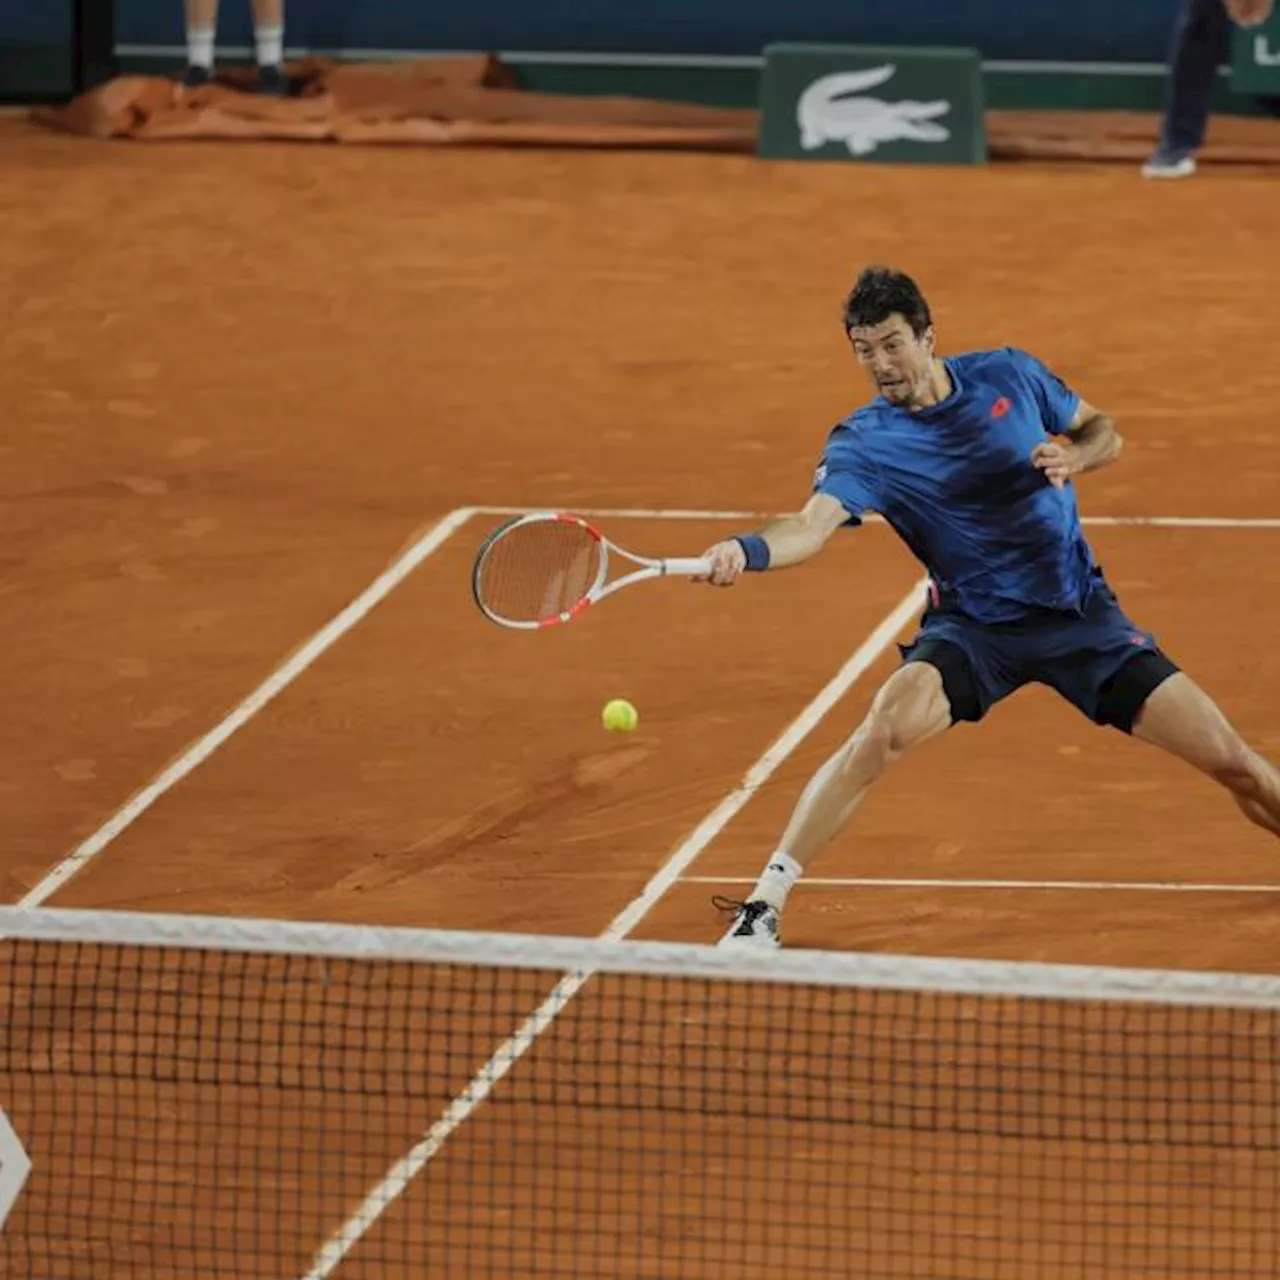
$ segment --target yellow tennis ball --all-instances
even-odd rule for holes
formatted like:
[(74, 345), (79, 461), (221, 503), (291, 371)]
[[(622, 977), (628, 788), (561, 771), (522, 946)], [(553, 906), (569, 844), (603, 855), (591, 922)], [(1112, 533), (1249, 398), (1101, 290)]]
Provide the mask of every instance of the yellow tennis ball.
[(602, 716), (603, 724), (606, 730), (621, 732), (632, 732), (638, 724), (638, 713), (632, 704), (624, 699), (615, 699), (608, 702), (603, 709)]

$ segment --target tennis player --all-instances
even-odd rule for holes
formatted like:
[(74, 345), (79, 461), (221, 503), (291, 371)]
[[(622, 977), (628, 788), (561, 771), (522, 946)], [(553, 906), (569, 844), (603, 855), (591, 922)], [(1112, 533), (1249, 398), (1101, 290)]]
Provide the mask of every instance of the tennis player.
[(928, 571), (930, 585), (917, 635), (900, 650), (904, 661), (879, 690), (861, 726), (806, 784), (777, 848), (745, 902), (720, 903), (736, 914), (724, 942), (777, 946), (786, 897), (806, 867), (847, 823), (869, 788), (890, 764), (959, 721), (980, 722), (994, 705), (1028, 683), (1048, 684), (1093, 721), (1168, 750), (1225, 787), (1248, 819), (1280, 837), (1280, 772), (1244, 742), (1215, 703), (1162, 651), (1154, 636), (1126, 616), (1083, 534), (1072, 478), (1115, 461), (1123, 445), (1113, 421), (1070, 389), (1035, 357), (1014, 347), (939, 358), (929, 305), (910, 276), (881, 266), (863, 271), (845, 302), (844, 329), (878, 396), (832, 429), (804, 510), (709, 548), (712, 571), (697, 580), (728, 587), (745, 572), (791, 567), (816, 555), (835, 530), (878, 511)]

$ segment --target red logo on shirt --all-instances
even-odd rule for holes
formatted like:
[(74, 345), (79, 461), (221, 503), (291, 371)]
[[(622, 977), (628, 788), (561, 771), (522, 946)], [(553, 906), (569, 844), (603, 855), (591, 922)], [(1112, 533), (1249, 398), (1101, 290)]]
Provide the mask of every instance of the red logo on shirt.
[(994, 404), (991, 411), (992, 417), (996, 419), (1002, 418), (1011, 410), (1012, 406), (1011, 400), (1005, 397), (1000, 397)]

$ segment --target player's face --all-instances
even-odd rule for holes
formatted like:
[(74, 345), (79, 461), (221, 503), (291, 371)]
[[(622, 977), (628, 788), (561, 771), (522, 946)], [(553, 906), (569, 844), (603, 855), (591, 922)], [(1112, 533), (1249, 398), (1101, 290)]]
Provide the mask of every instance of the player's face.
[(932, 327), (920, 337), (916, 336), (905, 319), (895, 314), (879, 325), (856, 328), (849, 332), (856, 360), (865, 370), (879, 393), (893, 404), (908, 405), (927, 398), (931, 379), (934, 339)]

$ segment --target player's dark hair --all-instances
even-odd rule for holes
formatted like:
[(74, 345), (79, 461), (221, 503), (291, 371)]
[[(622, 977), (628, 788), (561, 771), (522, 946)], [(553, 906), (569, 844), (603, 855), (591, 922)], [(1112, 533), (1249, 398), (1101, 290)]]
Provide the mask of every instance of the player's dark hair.
[(917, 338), (921, 337), (932, 323), (929, 305), (914, 280), (906, 273), (884, 266), (874, 265), (863, 269), (845, 301), (843, 315), (846, 335), (854, 328), (874, 327), (883, 323), (895, 314), (901, 315)]

